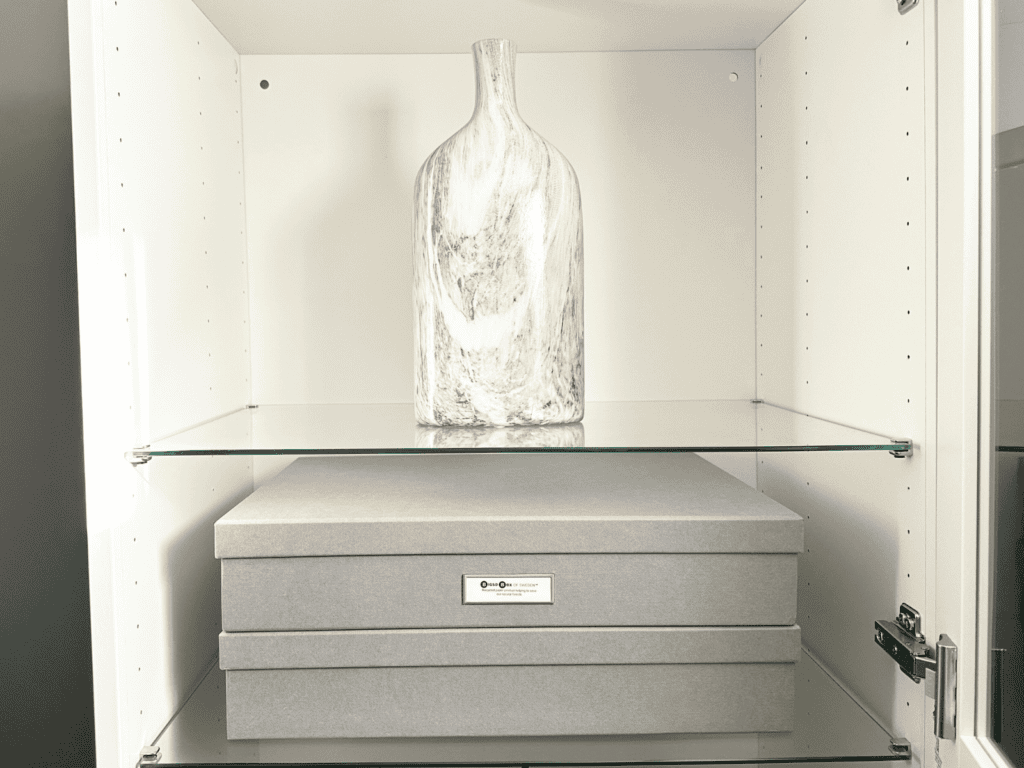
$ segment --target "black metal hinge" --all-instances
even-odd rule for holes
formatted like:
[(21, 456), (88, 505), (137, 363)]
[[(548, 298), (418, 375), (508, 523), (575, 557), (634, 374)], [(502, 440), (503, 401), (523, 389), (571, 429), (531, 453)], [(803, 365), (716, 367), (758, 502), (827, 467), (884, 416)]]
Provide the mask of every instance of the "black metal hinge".
[[(921, 629), (921, 616), (917, 610), (905, 603), (900, 606), (900, 612), (894, 621), (880, 620), (875, 622), (875, 642), (895, 660), (903, 673), (919, 684), (931, 671), (934, 678), (935, 722), (935, 734), (942, 739), (956, 739), (957, 647), (947, 635), (941, 634), (934, 650), (927, 644)], [(928, 688), (931, 689), (932, 677), (928, 678)]]

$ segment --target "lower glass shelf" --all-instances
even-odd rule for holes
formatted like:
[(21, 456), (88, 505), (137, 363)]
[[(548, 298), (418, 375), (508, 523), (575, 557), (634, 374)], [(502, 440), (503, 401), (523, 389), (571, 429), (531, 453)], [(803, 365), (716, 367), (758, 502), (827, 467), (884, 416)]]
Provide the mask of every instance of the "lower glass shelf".
[(288, 766), (298, 764), (333, 765), (535, 766), (688, 765), (711, 764), (910, 761), (910, 750), (894, 750), (891, 736), (849, 696), (824, 667), (805, 649), (796, 668), (795, 728), (792, 732), (774, 733), (519, 738), (345, 739), (228, 741), (225, 728), (225, 675), (216, 664), (157, 740), (161, 766)]

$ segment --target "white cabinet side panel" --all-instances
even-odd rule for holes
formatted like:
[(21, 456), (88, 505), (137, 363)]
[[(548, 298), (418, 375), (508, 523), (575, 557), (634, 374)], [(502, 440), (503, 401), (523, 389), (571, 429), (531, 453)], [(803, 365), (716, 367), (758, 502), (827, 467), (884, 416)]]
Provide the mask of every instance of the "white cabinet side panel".
[(129, 751), (151, 743), (201, 679), (218, 651), (218, 638), (221, 627), (219, 561), (214, 558), (214, 522), (252, 492), (252, 463), (250, 457), (178, 457), (170, 459), (156, 459), (136, 469), (135, 497), (136, 512), (117, 532), (120, 548), (115, 576), (118, 605), (118, 664), (124, 715), (130, 725), (124, 729)]
[(155, 3), (111, 2), (104, 5), (111, 245), (124, 253), (125, 281), (131, 317), (138, 439), (142, 444), (249, 403), (248, 309), (238, 56), (192, 3), (185, 0)]
[(901, 17), (893, 3), (850, 3), (839, 0), (807, 0), (757, 51), (757, 396), (804, 413), (916, 442), (914, 457), (906, 461), (878, 455), (762, 454), (758, 460), (758, 488), (805, 516), (807, 543), (800, 560), (799, 620), (806, 644), (899, 734), (911, 739), (916, 757), (923, 746), (923, 695), (872, 642), (872, 620), (894, 617), (903, 600), (923, 610), (926, 599), (926, 467), (931, 446), (927, 431), (928, 295), (925, 138), (925, 15), (920, 7)]
[(78, 293), (89, 570), (90, 610), (97, 765), (125, 765), (128, 754), (121, 754), (122, 730), (116, 638), (117, 617), (111, 527), (130, 513), (132, 471), (121, 455), (133, 439), (132, 392), (129, 371), (130, 354), (122, 255), (110, 249), (104, 108), (102, 7), (100, 1), (73, 0), (68, 7), (74, 170)]
[[(584, 219), (586, 394), (589, 400), (642, 400), (753, 397), (754, 99), (752, 51), (519, 54), (517, 62), (517, 100), (524, 120), (565, 154), (579, 175)], [(471, 55), (242, 56), (242, 82), (249, 250), (251, 260), (254, 403), (409, 402), (412, 397), (412, 199), (415, 174), (428, 155), (468, 120), (473, 111), (474, 75)]]
[(248, 402), (248, 323), (239, 93), (234, 52), (189, 0), (150, 3), (104, 0), (70, 4), (81, 349), (98, 761), (103, 766), (135, 765), (141, 747), (152, 742), (216, 655), (219, 626), (219, 579), (213, 552), (213, 521), (252, 489), (251, 462), (244, 458), (171, 459), (134, 469), (123, 456), (132, 446)]

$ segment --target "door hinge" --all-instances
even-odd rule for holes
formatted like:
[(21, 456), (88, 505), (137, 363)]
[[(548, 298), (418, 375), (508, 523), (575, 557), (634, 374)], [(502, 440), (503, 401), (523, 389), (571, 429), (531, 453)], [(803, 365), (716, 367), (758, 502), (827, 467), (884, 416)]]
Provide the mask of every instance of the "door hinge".
[(897, 5), (900, 15), (905, 14), (915, 7), (919, 4), (919, 0), (897, 0)]
[(947, 635), (941, 634), (934, 649), (927, 644), (921, 629), (921, 617), (918, 611), (904, 602), (895, 621), (880, 620), (875, 622), (875, 642), (887, 652), (897, 663), (902, 671), (916, 683), (927, 680), (926, 687), (930, 694), (934, 682), (935, 716), (934, 732), (939, 738), (954, 740), (956, 736), (957, 647)]

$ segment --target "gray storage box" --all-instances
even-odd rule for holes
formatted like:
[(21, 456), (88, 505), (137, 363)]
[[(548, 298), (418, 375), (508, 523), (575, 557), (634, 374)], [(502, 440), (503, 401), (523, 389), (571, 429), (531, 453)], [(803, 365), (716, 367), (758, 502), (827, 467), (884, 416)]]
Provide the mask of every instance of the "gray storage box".
[(802, 518), (691, 453), (359, 456), (299, 459), (216, 523), (216, 553), (222, 559), (223, 625), (221, 666), (227, 671), (229, 738), (520, 735), (788, 730), (792, 723), (793, 671), (799, 647), (796, 613), (796, 558), (802, 547)]
[(221, 633), (221, 666), (226, 669), (228, 738), (488, 736), (780, 731), (792, 729), (795, 683), (794, 672), (800, 649), (799, 627), (713, 628), (560, 628), (342, 631), (338, 632)]

